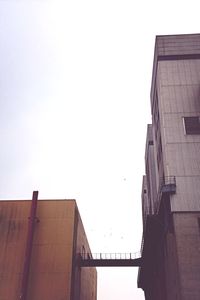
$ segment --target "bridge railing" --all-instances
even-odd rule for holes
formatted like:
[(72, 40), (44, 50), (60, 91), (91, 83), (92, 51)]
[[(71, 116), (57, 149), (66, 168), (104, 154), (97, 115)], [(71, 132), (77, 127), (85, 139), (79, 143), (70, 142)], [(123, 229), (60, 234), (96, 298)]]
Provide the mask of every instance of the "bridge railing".
[(137, 253), (80, 253), (81, 259), (86, 260), (95, 259), (102, 260), (100, 259), (107, 260), (121, 260), (136, 259), (141, 257), (141, 253), (139, 252), (135, 252)]

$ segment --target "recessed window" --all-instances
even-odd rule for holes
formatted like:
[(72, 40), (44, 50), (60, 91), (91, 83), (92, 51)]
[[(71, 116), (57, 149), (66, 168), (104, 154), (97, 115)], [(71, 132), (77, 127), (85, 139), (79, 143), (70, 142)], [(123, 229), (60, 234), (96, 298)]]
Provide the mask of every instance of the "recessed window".
[(199, 234), (200, 232), (200, 217), (197, 218), (198, 224)]
[(183, 120), (184, 118), (185, 133), (188, 134), (200, 134), (200, 117), (198, 116), (194, 116), (192, 117), (184, 117)]

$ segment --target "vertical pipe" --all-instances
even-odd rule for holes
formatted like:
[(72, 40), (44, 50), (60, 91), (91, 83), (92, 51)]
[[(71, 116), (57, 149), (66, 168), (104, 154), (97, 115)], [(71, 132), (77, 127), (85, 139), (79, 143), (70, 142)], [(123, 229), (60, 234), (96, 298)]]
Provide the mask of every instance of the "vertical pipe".
[(38, 195), (38, 191), (34, 191), (33, 193), (31, 205), (30, 214), (28, 224), (28, 230), (27, 234), (26, 247), (24, 264), (22, 278), (22, 282), (20, 296), (20, 300), (26, 300), (27, 298), (27, 294), (28, 282), (29, 274), (31, 259), (32, 246), (33, 242), (34, 230), (34, 226), (36, 215), (37, 203)]

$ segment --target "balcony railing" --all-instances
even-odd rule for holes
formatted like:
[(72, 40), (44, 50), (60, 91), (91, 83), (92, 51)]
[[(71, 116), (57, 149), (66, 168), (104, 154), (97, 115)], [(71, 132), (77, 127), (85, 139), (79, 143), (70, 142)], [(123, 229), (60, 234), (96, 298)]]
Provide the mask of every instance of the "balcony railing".
[(155, 208), (156, 214), (158, 214), (160, 207), (160, 203), (163, 195), (166, 194), (175, 194), (176, 192), (176, 180), (175, 176), (166, 176), (162, 178), (161, 177), (160, 182), (157, 197), (156, 203), (155, 204)]
[(160, 192), (163, 193), (168, 193), (172, 194), (176, 192), (176, 180), (175, 176), (169, 176), (162, 178), (160, 182)]

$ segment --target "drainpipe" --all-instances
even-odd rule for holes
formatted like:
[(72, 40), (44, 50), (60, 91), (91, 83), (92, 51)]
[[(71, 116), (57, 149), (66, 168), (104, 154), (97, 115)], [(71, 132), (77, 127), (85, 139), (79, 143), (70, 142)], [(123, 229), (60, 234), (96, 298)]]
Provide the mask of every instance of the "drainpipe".
[(20, 296), (19, 300), (27, 300), (27, 294), (28, 284), (29, 274), (31, 259), (31, 255), (33, 242), (34, 232), (34, 227), (36, 216), (37, 203), (38, 195), (38, 191), (34, 191), (33, 193), (32, 200), (31, 204), (30, 215), (28, 219), (28, 229), (26, 243), (25, 257), (23, 271), (22, 278), (22, 282)]

